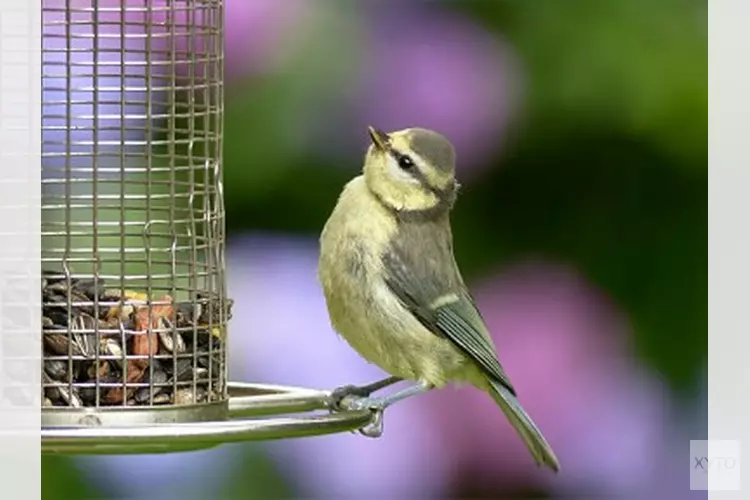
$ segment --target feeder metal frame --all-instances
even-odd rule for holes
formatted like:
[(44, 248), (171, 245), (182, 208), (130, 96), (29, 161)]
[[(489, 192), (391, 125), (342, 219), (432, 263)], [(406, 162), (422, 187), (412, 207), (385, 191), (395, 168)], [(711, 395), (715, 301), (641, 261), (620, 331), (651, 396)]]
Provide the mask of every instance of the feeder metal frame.
[(43, 100), (42, 245), (44, 332), (42, 425), (111, 425), (222, 420), (228, 416), (227, 370), (225, 343), (230, 302), (226, 296), (224, 214), (222, 176), (223, 78), (223, 2), (219, 0), (47, 0), (43, 2)]
[(330, 408), (330, 393), (303, 388), (227, 382), (227, 331), (231, 302), (226, 293), (222, 146), (224, 97), (223, 0), (43, 0), (42, 197), (42, 267), (47, 271), (43, 278), (42, 452), (49, 453), (139, 453), (179, 451), (211, 447), (228, 442), (308, 436), (355, 430), (382, 423), (382, 416), (366, 411), (313, 412)]

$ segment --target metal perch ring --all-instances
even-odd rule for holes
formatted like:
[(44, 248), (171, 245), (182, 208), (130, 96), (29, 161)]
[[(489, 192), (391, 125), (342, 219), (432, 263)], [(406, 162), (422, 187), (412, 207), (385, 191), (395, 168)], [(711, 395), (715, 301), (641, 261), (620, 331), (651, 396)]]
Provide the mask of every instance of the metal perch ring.
[[(355, 431), (372, 424), (377, 417), (370, 411), (344, 411), (333, 413), (328, 410), (329, 392), (288, 386), (229, 382), (229, 420), (225, 421), (108, 427), (53, 427), (41, 428), (42, 453), (91, 454), (127, 454), (160, 453), (207, 449), (226, 443), (305, 437)], [(295, 413), (311, 412), (317, 410), (326, 410), (326, 412), (308, 415), (280, 416)]]

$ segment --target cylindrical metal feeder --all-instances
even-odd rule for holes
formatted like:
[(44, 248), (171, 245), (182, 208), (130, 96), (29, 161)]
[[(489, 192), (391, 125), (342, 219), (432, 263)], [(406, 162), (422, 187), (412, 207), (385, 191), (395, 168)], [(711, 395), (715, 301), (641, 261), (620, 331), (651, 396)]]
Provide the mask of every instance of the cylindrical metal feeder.
[(130, 452), (178, 450), (205, 447), (229, 441), (318, 434), (357, 429), (372, 422), (369, 412), (351, 412), (279, 419), (247, 419), (254, 416), (326, 409), (327, 392), (227, 382), (228, 325), (232, 303), (226, 292), (224, 215), (222, 177), (223, 71), (223, 0), (43, 0), (43, 134), (42, 269), (43, 336), (42, 399), (43, 450), (67, 452)]

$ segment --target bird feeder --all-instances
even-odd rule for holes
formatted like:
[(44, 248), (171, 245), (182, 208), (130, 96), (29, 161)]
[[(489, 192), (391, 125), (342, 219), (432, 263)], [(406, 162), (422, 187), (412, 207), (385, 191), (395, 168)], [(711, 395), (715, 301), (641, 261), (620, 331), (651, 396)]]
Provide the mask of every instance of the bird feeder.
[(81, 453), (135, 453), (197, 449), (228, 442), (305, 436), (356, 430), (373, 423), (370, 412), (327, 412), (330, 393), (311, 389), (232, 382), (226, 377), (232, 303), (226, 287), (222, 146), (224, 94), (223, 0), (43, 0), (43, 63), (42, 282), (42, 447), (44, 452)]

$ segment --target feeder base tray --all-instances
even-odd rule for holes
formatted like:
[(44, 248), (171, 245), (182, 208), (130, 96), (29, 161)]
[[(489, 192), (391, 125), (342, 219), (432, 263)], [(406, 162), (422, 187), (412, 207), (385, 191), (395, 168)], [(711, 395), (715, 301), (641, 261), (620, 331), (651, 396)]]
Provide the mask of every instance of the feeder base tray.
[[(45, 422), (55, 421), (55, 426), (43, 425), (41, 432), (42, 453), (87, 454), (134, 454), (180, 452), (212, 448), (221, 444), (265, 440), (314, 436), (359, 430), (374, 423), (375, 415), (369, 411), (342, 411), (333, 413), (328, 410), (329, 392), (286, 386), (232, 382), (228, 386), (230, 397), (228, 403), (207, 406), (215, 411), (215, 420), (186, 422), (170, 420), (169, 412), (179, 412), (185, 408), (156, 409), (164, 412), (163, 418), (137, 419), (135, 426), (131, 417), (128, 421), (129, 425), (117, 425), (118, 421), (106, 417), (106, 421), (115, 425), (99, 425), (103, 412), (66, 410), (65, 415), (77, 415), (75, 420), (71, 417), (57, 418), (64, 412), (54, 412)], [(113, 417), (124, 423), (129, 411), (112, 412)], [(83, 416), (85, 425), (65, 425), (64, 421), (80, 421)], [(210, 415), (207, 411), (198, 417)], [(140, 410), (145, 415), (148, 410)]]

